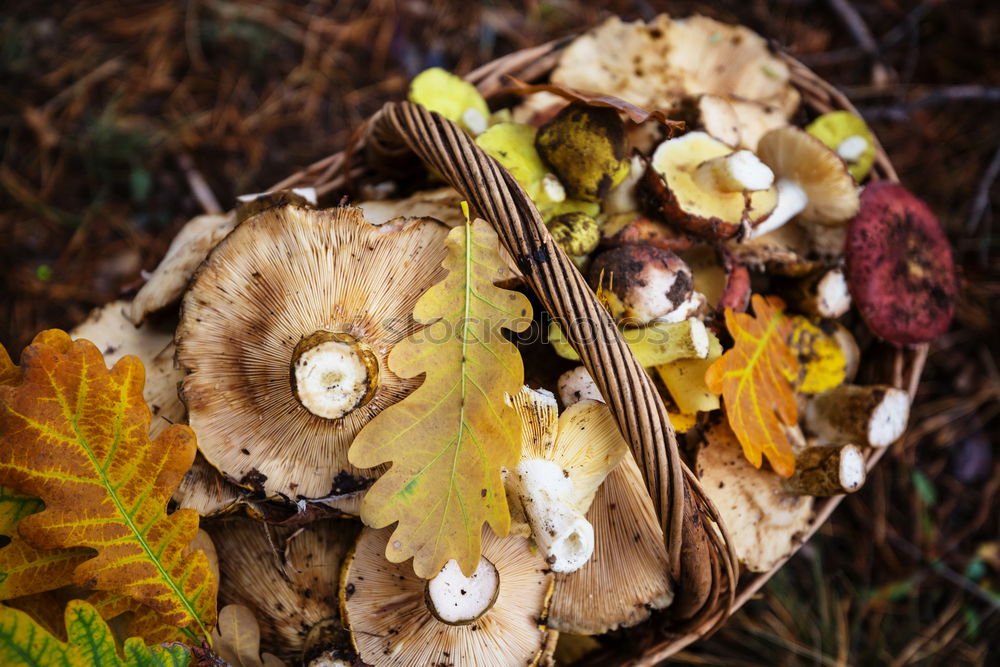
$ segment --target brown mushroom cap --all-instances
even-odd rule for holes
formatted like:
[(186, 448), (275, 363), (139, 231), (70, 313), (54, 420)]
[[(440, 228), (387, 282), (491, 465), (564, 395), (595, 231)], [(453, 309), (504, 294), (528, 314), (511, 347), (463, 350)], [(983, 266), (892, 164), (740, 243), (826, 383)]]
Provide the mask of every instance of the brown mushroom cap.
[(667, 607), (673, 600), (673, 583), (668, 574), (670, 569), (662, 532), (632, 453), (626, 453), (618, 465), (607, 477), (597, 492), (586, 516), (594, 527), (595, 547), (590, 560), (574, 573), (556, 575), (556, 586), (549, 618), (549, 625), (556, 630), (580, 634), (601, 634), (619, 627), (633, 626), (646, 619), (652, 610)]
[(287, 528), (273, 528), (244, 517), (234, 517), (209, 524), (219, 557), (220, 570), (219, 605), (238, 604), (252, 609), (260, 622), (262, 650), (272, 652), (289, 664), (299, 664), (312, 658), (315, 653), (332, 650), (339, 657), (350, 658), (350, 641), (340, 621), (338, 598), (339, 570), (360, 527), (357, 522), (337, 519), (318, 520), (295, 532)]
[[(367, 223), (357, 209), (310, 210), (289, 206), (265, 211), (239, 225), (205, 260), (184, 299), (183, 315), (177, 331), (178, 363), (190, 372), (183, 382), (182, 395), (205, 458), (230, 478), (266, 494), (310, 498), (359, 489), (380, 470), (359, 470), (348, 463), (347, 450), (356, 433), (382, 409), (404, 398), (422, 379), (401, 379), (389, 369), (385, 360), (394, 344), (418, 329), (410, 314), (418, 297), (443, 276), (445, 227), (429, 219), (413, 220), (397, 231), (383, 231)], [(307, 409), (294, 390), (292, 380), (300, 344), (318, 332), (330, 332), (355, 343), (368, 364), (368, 381), (374, 390), (339, 419), (324, 418)]]
[(599, 253), (588, 270), (589, 284), (596, 290), (601, 288), (614, 318), (632, 326), (642, 326), (673, 313), (692, 295), (692, 274), (687, 264), (672, 252), (648, 245), (627, 244)]
[(733, 154), (733, 148), (703, 132), (691, 132), (680, 137), (663, 142), (652, 155), (646, 176), (639, 186), (647, 204), (671, 223), (688, 231), (713, 240), (731, 238), (742, 229), (745, 222), (756, 225), (769, 216), (778, 202), (775, 187), (748, 193), (741, 190), (724, 190), (701, 181), (695, 176), (699, 165)]
[(499, 575), (500, 587), (494, 605), (471, 625), (451, 625), (434, 618), (425, 601), (426, 581), (415, 576), (409, 563), (390, 563), (384, 555), (392, 530), (364, 528), (343, 570), (341, 593), (342, 614), (361, 659), (374, 666), (419, 667), (442, 664), (453, 665), (479, 664), (519, 666), (535, 664), (542, 654), (547, 638), (544, 621), (552, 586), (552, 577), (543, 558), (532, 551), (529, 540), (518, 537), (497, 538), (487, 529), (483, 532), (482, 555), (494, 565)]

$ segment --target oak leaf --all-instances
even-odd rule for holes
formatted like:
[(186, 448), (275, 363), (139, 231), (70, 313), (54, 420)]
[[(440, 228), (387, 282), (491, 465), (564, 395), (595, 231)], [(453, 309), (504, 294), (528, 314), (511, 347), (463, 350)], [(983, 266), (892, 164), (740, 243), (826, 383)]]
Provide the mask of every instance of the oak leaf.
[(787, 342), (799, 363), (799, 371), (794, 383), (797, 391), (804, 394), (819, 394), (842, 384), (846, 376), (846, 359), (843, 351), (835, 338), (822, 330), (819, 326), (803, 316), (791, 316), (792, 330)]
[(178, 645), (167, 647), (156, 646), (148, 647), (138, 638), (126, 639), (123, 646), (123, 659), (108, 626), (95, 609), (85, 601), (73, 600), (66, 606), (65, 619), (68, 642), (61, 641), (35, 622), (27, 613), (8, 607), (0, 607), (0, 665), (31, 665), (37, 667), (61, 667), (67, 665), (85, 665), (93, 667), (184, 667), (190, 663), (191, 655), (185, 647)]
[(376, 529), (399, 522), (387, 546), (386, 557), (396, 563), (412, 557), (415, 574), (430, 579), (451, 559), (456, 559), (463, 572), (472, 574), (480, 559), (482, 525), (486, 521), (497, 535), (506, 535), (511, 521), (500, 471), (515, 466), (520, 456), (520, 420), (504, 400), (505, 394), (517, 394), (523, 383), (523, 364), (517, 349), (503, 337), (502, 328), (520, 332), (530, 324), (531, 306), (525, 295), (496, 287), (493, 282), (504, 278), (508, 270), (499, 254), (497, 234), (482, 219), (452, 230), (447, 238), (448, 255), (443, 263), (449, 274), (421, 297), (414, 310), (415, 321), (430, 325), (397, 344), (388, 357), (389, 366), (401, 378), (427, 374), (422, 384), (405, 399), (383, 411), (360, 432), (348, 453), (352, 464), (367, 468), (392, 460), (393, 465), (367, 492), (360, 509), (363, 521)]
[(53, 330), (41, 333), (21, 356), (22, 381), (13, 386), (0, 386), (0, 430), (5, 445), (0, 449), (0, 483), (41, 499), (47, 508), (20, 521), (19, 534), (35, 547), (49, 549), (82, 547), (96, 550), (96, 555), (75, 567), (74, 582), (83, 587), (130, 596), (179, 627), (204, 637), (215, 622), (216, 582), (203, 552), (184, 552), (198, 531), (198, 514), (190, 509), (167, 514), (167, 503), (193, 459), (196, 448), (193, 433), (187, 426), (171, 425), (154, 440), (149, 440), (150, 412), (142, 397), (144, 369), (136, 357), (124, 357), (108, 371), (100, 351), (87, 340), (72, 341), (65, 332)]
[(731, 427), (742, 447), (745, 457), (757, 468), (762, 465), (762, 454), (766, 456), (777, 474), (786, 478), (794, 472), (795, 459), (783, 425), (796, 425), (799, 417), (791, 381), (799, 375), (798, 362), (787, 344), (793, 325), (783, 313), (784, 303), (780, 298), (753, 295), (752, 301), (754, 314), (736, 313), (727, 308), (725, 312), (726, 327), (734, 339), (734, 345), (708, 368), (705, 378), (708, 389), (723, 396), (724, 407)]

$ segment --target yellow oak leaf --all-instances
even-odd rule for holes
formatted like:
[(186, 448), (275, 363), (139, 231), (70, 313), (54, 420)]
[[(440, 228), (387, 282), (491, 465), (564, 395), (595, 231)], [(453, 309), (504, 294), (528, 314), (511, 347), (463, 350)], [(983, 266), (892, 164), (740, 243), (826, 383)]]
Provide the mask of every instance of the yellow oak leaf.
[(397, 344), (388, 358), (390, 368), (402, 378), (426, 374), (424, 381), (410, 396), (384, 410), (359, 433), (348, 454), (352, 464), (367, 468), (392, 460), (393, 466), (368, 490), (360, 508), (363, 521), (376, 529), (399, 521), (385, 552), (392, 563), (412, 558), (415, 574), (430, 579), (451, 559), (456, 559), (463, 572), (471, 575), (480, 559), (482, 525), (486, 521), (497, 535), (506, 535), (511, 522), (500, 469), (515, 466), (520, 456), (520, 423), (516, 413), (504, 401), (505, 393), (516, 394), (523, 384), (523, 364), (517, 349), (502, 336), (501, 328), (520, 332), (530, 324), (531, 306), (525, 295), (493, 285), (508, 272), (498, 250), (497, 234), (482, 220), (452, 229), (447, 238), (446, 278), (429, 289), (418, 301), (413, 314), (417, 322), (430, 325)]
[(798, 414), (791, 380), (798, 376), (798, 362), (787, 344), (793, 324), (783, 313), (784, 303), (780, 298), (752, 295), (753, 315), (737, 313), (727, 308), (725, 312), (726, 327), (734, 339), (734, 347), (727, 351), (708, 368), (705, 378), (709, 391), (721, 394), (730, 426), (741, 444), (745, 456), (756, 468), (762, 465), (762, 454), (766, 456), (777, 474), (786, 478), (794, 472), (795, 461), (791, 445), (782, 425), (797, 425)]
[(99, 350), (87, 340), (72, 341), (65, 332), (53, 330), (41, 333), (21, 356), (22, 380), (14, 386), (0, 386), (0, 483), (42, 500), (46, 508), (19, 521), (19, 534), (40, 549), (93, 548), (97, 554), (76, 566), (73, 582), (82, 587), (130, 596), (193, 635), (206, 636), (214, 624), (217, 583), (204, 552), (185, 553), (198, 529), (198, 514), (190, 509), (167, 514), (167, 503), (193, 459), (196, 448), (193, 433), (187, 426), (171, 425), (154, 440), (149, 440), (150, 411), (143, 399), (144, 368), (136, 357), (125, 356), (109, 371)]
[(52, 635), (23, 611), (7, 607), (0, 607), (0, 665), (30, 665), (36, 667), (60, 667), (71, 665), (98, 667), (184, 667), (190, 663), (191, 655), (185, 647), (178, 645), (167, 647), (156, 646), (147, 647), (140, 638), (128, 638), (120, 651), (108, 626), (93, 607), (83, 600), (73, 600), (66, 606), (65, 621), (68, 640), (64, 642)]

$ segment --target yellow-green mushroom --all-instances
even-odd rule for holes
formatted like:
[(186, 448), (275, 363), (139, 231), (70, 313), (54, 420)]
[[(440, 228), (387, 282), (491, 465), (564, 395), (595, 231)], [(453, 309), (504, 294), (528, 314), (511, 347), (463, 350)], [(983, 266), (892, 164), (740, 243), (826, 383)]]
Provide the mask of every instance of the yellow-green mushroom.
[(490, 111), (485, 100), (473, 85), (441, 68), (430, 68), (422, 72), (411, 82), (408, 96), (409, 100), (439, 114), (452, 121), (474, 136), (486, 131), (489, 124)]
[(875, 144), (873, 135), (862, 118), (848, 111), (834, 111), (820, 116), (807, 126), (806, 131), (820, 140), (839, 155), (847, 164), (849, 173), (859, 183), (865, 179), (870, 172), (875, 158)]

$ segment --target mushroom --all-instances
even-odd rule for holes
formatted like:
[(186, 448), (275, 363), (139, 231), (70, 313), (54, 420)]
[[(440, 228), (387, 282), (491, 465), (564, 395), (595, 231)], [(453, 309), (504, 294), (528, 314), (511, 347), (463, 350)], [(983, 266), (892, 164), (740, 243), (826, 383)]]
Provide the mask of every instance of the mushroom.
[(588, 278), (592, 288), (600, 291), (612, 316), (627, 326), (638, 327), (657, 321), (680, 321), (691, 315), (692, 292), (692, 272), (685, 262), (672, 252), (647, 245), (628, 244), (605, 251), (596, 256), (588, 271)]
[(840, 385), (846, 378), (846, 358), (840, 342), (834, 334), (836, 330), (830, 321), (813, 321), (801, 315), (789, 315), (792, 326), (791, 333), (786, 342), (790, 350), (798, 360), (798, 376), (794, 378), (796, 391), (800, 394), (812, 395), (824, 392)]
[(696, 468), (703, 489), (717, 508), (729, 534), (730, 542), (740, 561), (752, 572), (765, 572), (771, 570), (793, 552), (800, 544), (799, 535), (808, 528), (812, 514), (813, 497), (792, 494), (783, 490), (781, 478), (770, 471), (755, 468), (743, 455), (741, 446), (725, 421), (719, 420), (707, 429), (697, 455)]
[(852, 302), (843, 268), (835, 267), (816, 272), (793, 282), (783, 293), (791, 307), (809, 316), (833, 319), (848, 313)]
[(570, 405), (559, 417), (555, 398), (550, 393), (523, 388), (518, 394), (507, 399), (522, 421), (522, 453), (518, 465), (507, 473), (505, 484), (515, 520), (522, 514), (540, 551), (553, 571), (562, 573), (575, 571), (585, 564), (593, 552), (594, 532), (585, 515), (597, 489), (624, 454), (627, 448), (606, 406), (598, 401), (583, 400)]
[[(621, 334), (641, 365), (649, 367), (670, 363), (679, 359), (704, 359), (709, 353), (711, 340), (703, 321), (692, 317), (678, 322), (656, 322), (644, 328), (625, 328)], [(579, 361), (580, 357), (566, 339), (558, 322), (554, 321), (550, 325), (548, 341), (559, 356), (572, 361)]]
[(476, 138), (477, 145), (494, 158), (515, 178), (543, 214), (548, 213), (554, 206), (567, 200), (567, 192), (564, 185), (542, 160), (536, 148), (537, 129), (530, 125), (508, 122), (497, 124)]
[(553, 239), (566, 253), (572, 257), (585, 256), (592, 252), (597, 246), (600, 239), (600, 233), (598, 223), (593, 217), (581, 212), (569, 212), (557, 216), (548, 222), (548, 227)]
[(584, 400), (605, 401), (585, 366), (579, 366), (575, 368), (565, 372), (558, 378), (557, 385), (560, 400), (565, 408)]
[(663, 535), (637, 465), (631, 453), (627, 452), (598, 489), (586, 517), (594, 527), (595, 541), (594, 552), (590, 560), (576, 572), (557, 575), (549, 621), (550, 627), (565, 632), (590, 635), (605, 633), (617, 628), (634, 626), (649, 617), (652, 610), (666, 608), (673, 601), (674, 587), (669, 574), (670, 568)]
[(782, 482), (784, 490), (797, 494), (823, 497), (851, 493), (860, 489), (866, 479), (866, 463), (860, 449), (852, 443), (838, 446), (815, 446), (807, 447), (797, 454), (794, 474)]
[(612, 95), (644, 108), (672, 108), (683, 98), (704, 93), (735, 96), (780, 109), (786, 119), (798, 108), (799, 94), (790, 83), (788, 66), (781, 58), (771, 53), (765, 40), (747, 28), (725, 24), (700, 15), (674, 21), (663, 13), (648, 23), (640, 21), (626, 23), (614, 16), (575, 40), (563, 50), (559, 63), (550, 76), (551, 82), (577, 89)]
[(842, 384), (812, 398), (808, 403), (805, 413), (805, 426), (817, 436), (822, 444), (833, 443), (850, 443), (875, 447), (885, 447), (896, 441), (904, 432), (908, 421), (910, 404), (908, 394), (903, 390), (883, 385), (860, 385)]
[[(451, 560), (433, 580), (416, 578), (409, 563), (389, 563), (384, 555), (392, 530), (363, 528), (342, 573), (340, 595), (342, 614), (362, 662), (375, 666), (416, 667), (445, 664), (450, 665), (483, 664), (512, 667), (537, 664), (548, 639), (544, 621), (552, 589), (552, 575), (541, 555), (532, 551), (528, 540), (515, 536), (499, 539), (485, 528), (482, 541), (482, 555), (476, 576), (466, 578)], [(473, 605), (465, 600), (474, 597)]]
[(196, 510), (200, 516), (209, 517), (227, 513), (234, 510), (246, 501), (249, 492), (231, 483), (217, 470), (209, 464), (199, 452), (196, 456), (191, 468), (186, 472), (172, 498), (178, 508)]
[(697, 97), (684, 99), (678, 110), (679, 118), (686, 121), (686, 126), (690, 129), (702, 129), (708, 134), (734, 148), (744, 148), (755, 152), (761, 137), (771, 130), (788, 124), (788, 118), (782, 110), (776, 107), (726, 95), (703, 94)]
[(858, 187), (849, 173), (843, 160), (818, 139), (795, 126), (784, 126), (771, 131), (764, 135), (758, 144), (757, 153), (762, 161), (772, 169), (777, 180), (777, 206), (768, 218), (751, 231), (751, 236), (758, 236), (774, 230), (795, 218), (808, 230), (811, 225), (841, 227), (857, 213), (859, 206)]
[(424, 70), (411, 81), (408, 96), (409, 100), (439, 114), (454, 122), (474, 136), (487, 130), (490, 112), (487, 104), (475, 86), (441, 68), (435, 67)]
[(863, 181), (870, 172), (874, 162), (876, 151), (874, 136), (862, 118), (848, 111), (840, 110), (821, 115), (806, 127), (806, 131), (817, 138), (834, 151), (847, 163), (849, 172), (857, 182)]
[(189, 372), (182, 385), (182, 394), (204, 458), (228, 477), (269, 496), (280, 493), (292, 498), (312, 498), (365, 488), (378, 469), (363, 471), (350, 465), (346, 454), (354, 435), (381, 410), (405, 397), (422, 380), (398, 378), (385, 363), (393, 344), (419, 329), (411, 315), (417, 297), (443, 276), (445, 227), (429, 219), (412, 220), (396, 231), (384, 232), (367, 223), (356, 208), (309, 210), (290, 206), (263, 212), (241, 224), (213, 252), (200, 269), (184, 299), (182, 318), (176, 334), (178, 363)]
[(565, 186), (567, 196), (579, 201), (599, 202), (629, 174), (630, 162), (627, 158), (624, 123), (613, 108), (589, 106), (575, 101), (561, 110), (538, 130), (535, 140), (535, 145), (541, 158), (552, 167)]
[(930, 341), (947, 330), (953, 316), (958, 293), (958, 288), (950, 245), (936, 218), (927, 206), (898, 184), (880, 181), (866, 186), (861, 198), (861, 210), (848, 227), (846, 249), (846, 275), (851, 294), (866, 324), (878, 336), (896, 345), (912, 345)]
[(629, 244), (646, 245), (676, 253), (690, 248), (694, 238), (662, 222), (645, 216), (635, 211), (609, 215), (600, 229), (601, 233), (600, 246), (610, 248)]
[(697, 412), (708, 412), (719, 409), (720, 405), (719, 395), (709, 391), (704, 378), (709, 366), (723, 354), (723, 348), (717, 337), (711, 333), (707, 333), (709, 340), (709, 349), (704, 359), (680, 359), (656, 366), (657, 372), (670, 394), (679, 411), (684, 414), (693, 414)]
[(220, 572), (219, 600), (221, 605), (236, 604), (251, 608), (260, 623), (262, 650), (273, 653), (289, 664), (335, 664), (338, 659), (342, 667), (355, 664), (349, 637), (341, 622), (338, 600), (339, 572), (360, 526), (356, 522), (339, 519), (316, 520), (299, 530), (267, 526), (242, 516), (209, 523), (219, 556)]
[(713, 247), (706, 245), (697, 245), (679, 255), (691, 269), (693, 277), (693, 288), (695, 292), (703, 294), (707, 305), (721, 313), (730, 308), (737, 312), (744, 312), (749, 304), (751, 292), (749, 272), (746, 267), (736, 260), (731, 252), (723, 247)]
[(748, 224), (758, 226), (771, 215), (780, 199), (773, 185), (774, 173), (748, 150), (734, 151), (731, 147), (703, 132), (695, 131), (662, 143), (653, 154), (642, 185), (641, 193), (649, 207), (671, 224), (711, 240), (721, 240), (733, 237)]

